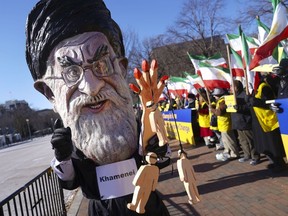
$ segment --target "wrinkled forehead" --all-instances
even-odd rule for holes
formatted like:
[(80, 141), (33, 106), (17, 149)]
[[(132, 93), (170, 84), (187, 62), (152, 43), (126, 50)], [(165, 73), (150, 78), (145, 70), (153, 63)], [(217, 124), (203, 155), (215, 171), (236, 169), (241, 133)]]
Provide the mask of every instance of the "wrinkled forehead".
[(55, 60), (58, 57), (68, 56), (79, 60), (84, 61), (94, 56), (98, 48), (104, 45), (108, 47), (109, 53), (114, 53), (113, 50), (106, 37), (103, 33), (99, 32), (87, 32), (64, 40), (57, 45), (52, 53), (50, 57)]

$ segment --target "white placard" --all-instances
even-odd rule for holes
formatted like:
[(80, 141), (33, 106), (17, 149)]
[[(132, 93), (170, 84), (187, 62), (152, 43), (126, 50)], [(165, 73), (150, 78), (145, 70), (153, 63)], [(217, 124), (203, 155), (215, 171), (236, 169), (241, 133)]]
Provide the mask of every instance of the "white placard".
[(131, 159), (114, 163), (100, 166), (96, 167), (96, 174), (100, 195), (102, 200), (115, 198), (134, 193), (134, 186), (132, 182), (137, 172), (137, 168), (136, 163), (134, 158)]

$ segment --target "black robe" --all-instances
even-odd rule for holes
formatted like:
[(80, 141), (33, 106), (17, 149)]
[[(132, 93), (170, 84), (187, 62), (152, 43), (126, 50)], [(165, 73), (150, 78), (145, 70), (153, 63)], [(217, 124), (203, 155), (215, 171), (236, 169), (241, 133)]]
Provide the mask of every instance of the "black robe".
[(252, 128), (254, 135), (254, 140), (255, 148), (258, 153), (262, 153), (273, 157), (278, 157), (280, 158), (285, 156), (285, 153), (283, 144), (281, 136), (280, 129), (278, 128), (270, 132), (264, 132), (256, 116), (255, 112), (252, 106), (266, 108), (267, 109), (269, 109), (269, 105), (265, 104), (266, 100), (270, 100), (275, 99), (274, 93), (270, 87), (269, 86), (265, 86), (262, 90), (262, 95), (261, 99), (259, 99), (253, 98), (253, 101), (251, 105), (252, 124)]
[[(72, 153), (72, 157), (71, 157), (76, 176), (73, 181), (64, 181), (60, 180), (61, 186), (65, 189), (72, 190), (81, 187), (82, 192), (84, 196), (89, 199), (89, 203), (88, 216), (135, 216), (139, 215), (146, 216), (168, 216), (170, 215), (166, 207), (160, 197), (157, 191), (152, 191), (151, 193), (145, 209), (146, 210), (145, 214), (139, 214), (135, 212), (128, 209), (126, 205), (132, 201), (133, 193), (122, 197), (111, 199), (105, 200), (101, 200), (99, 190), (97, 183), (95, 164), (92, 160), (86, 157), (79, 149)], [(135, 153), (133, 156), (136, 162), (138, 168), (142, 165), (141, 162), (142, 158), (139, 154)]]

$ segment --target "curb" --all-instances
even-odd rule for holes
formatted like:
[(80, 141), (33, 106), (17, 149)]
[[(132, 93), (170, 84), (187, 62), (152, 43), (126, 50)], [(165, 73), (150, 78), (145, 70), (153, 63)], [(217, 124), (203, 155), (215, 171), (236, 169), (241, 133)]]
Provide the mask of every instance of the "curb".
[(67, 212), (67, 216), (77, 216), (79, 210), (83, 197), (82, 191), (79, 187), (75, 195), (71, 205), (68, 210)]

